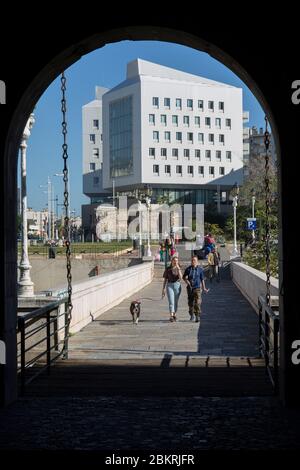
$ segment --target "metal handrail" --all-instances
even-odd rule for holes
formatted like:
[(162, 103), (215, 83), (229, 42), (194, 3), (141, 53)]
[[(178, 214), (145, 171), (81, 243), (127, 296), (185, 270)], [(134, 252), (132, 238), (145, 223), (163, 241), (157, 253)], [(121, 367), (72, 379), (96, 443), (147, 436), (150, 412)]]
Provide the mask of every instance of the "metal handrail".
[(280, 326), (279, 319), (279, 313), (274, 311), (267, 303), (264, 296), (258, 296), (259, 320), (259, 346), (260, 356), (264, 357), (266, 369), (276, 394), (278, 392), (279, 384), (279, 330)]
[[(62, 355), (67, 356), (67, 343), (65, 335), (62, 340), (58, 341), (58, 333), (62, 330), (66, 331), (66, 324), (68, 320), (67, 298), (62, 298), (43, 307), (35, 309), (29, 308), (27, 313), (23, 313), (25, 308), (18, 309), (17, 327), (17, 331), (20, 335), (20, 341), (17, 343), (20, 348), (20, 352), (17, 357), (20, 358), (20, 364), (18, 367), (18, 371), (21, 381), (21, 395), (24, 395), (26, 387), (28, 384), (45, 370), (50, 374), (50, 365)], [(46, 364), (35, 369), (37, 370), (28, 377), (27, 373), (28, 369), (37, 364), (45, 355), (46, 357)], [(44, 330), (46, 329), (45, 335), (28, 346), (28, 340)], [(36, 354), (27, 361), (26, 355), (29, 351), (33, 352), (35, 348), (37, 348)], [(45, 320), (41, 325), (35, 326), (29, 330), (27, 329), (38, 322)], [(46, 341), (46, 347), (41, 352), (41, 348), (37, 347)], [(58, 327), (59, 319), (64, 317), (63, 326)], [(64, 311), (59, 314), (59, 308), (63, 303), (65, 306)], [(59, 352), (53, 357), (51, 357), (51, 352), (54, 349)], [(54, 338), (54, 344), (51, 346), (51, 338)]]

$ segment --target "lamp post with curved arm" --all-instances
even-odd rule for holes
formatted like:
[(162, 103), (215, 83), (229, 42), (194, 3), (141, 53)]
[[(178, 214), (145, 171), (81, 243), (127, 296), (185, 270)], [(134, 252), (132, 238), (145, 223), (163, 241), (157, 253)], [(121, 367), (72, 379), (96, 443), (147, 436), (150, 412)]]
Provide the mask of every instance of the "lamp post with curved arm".
[(236, 182), (233, 189), (233, 202), (232, 204), (233, 208), (234, 228), (234, 241), (233, 245), (232, 256), (234, 257), (238, 256), (237, 239), (236, 217), (236, 209), (238, 204), (238, 200), (239, 188)]
[(32, 297), (34, 294), (34, 283), (31, 281), (30, 272), (31, 267), (29, 262), (28, 251), (27, 215), (27, 187), (26, 180), (27, 176), (26, 165), (26, 158), (27, 142), (30, 136), (33, 125), (35, 123), (34, 114), (32, 113), (29, 118), (25, 127), (20, 145), (21, 153), (21, 186), (22, 208), (22, 248), (20, 264), (19, 266), (20, 274), (18, 285), (18, 297)]

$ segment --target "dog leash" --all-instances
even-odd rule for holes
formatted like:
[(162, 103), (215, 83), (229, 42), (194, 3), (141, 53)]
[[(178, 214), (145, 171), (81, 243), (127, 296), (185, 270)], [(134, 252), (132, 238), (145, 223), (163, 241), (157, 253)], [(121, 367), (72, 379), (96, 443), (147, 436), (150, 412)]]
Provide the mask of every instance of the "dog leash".
[(161, 297), (157, 299), (149, 298), (144, 297), (146, 298), (141, 298), (133, 300), (133, 302), (140, 302), (142, 300), (157, 301), (163, 300), (162, 299)]

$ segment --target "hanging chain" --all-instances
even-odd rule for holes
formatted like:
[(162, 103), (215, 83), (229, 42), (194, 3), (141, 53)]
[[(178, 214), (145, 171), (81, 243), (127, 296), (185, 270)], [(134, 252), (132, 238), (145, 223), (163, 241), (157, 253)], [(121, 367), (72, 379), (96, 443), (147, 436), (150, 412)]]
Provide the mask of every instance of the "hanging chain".
[[(69, 333), (69, 329), (72, 317), (72, 285), (71, 262), (70, 237), (69, 203), (68, 178), (68, 167), (67, 163), (68, 157), (67, 132), (66, 111), (67, 113), (66, 98), (66, 78), (63, 71), (61, 78), (61, 90), (62, 94), (61, 103), (62, 121), (62, 125), (63, 145), (62, 145), (64, 165), (63, 171), (64, 191), (64, 207), (65, 211), (64, 224), (64, 231), (66, 250), (66, 261), (67, 275), (68, 289), (67, 287), (68, 295), (68, 299), (67, 303), (68, 309), (67, 316), (65, 340), (65, 350), (67, 342)], [(65, 352), (67, 355), (67, 350)]]
[(265, 115), (265, 131), (264, 135), (265, 153), (265, 249), (266, 271), (266, 299), (267, 305), (270, 305), (270, 269), (270, 198), (270, 188), (269, 169), (270, 171), (269, 162), (269, 158), (270, 134), (268, 130), (268, 120)]

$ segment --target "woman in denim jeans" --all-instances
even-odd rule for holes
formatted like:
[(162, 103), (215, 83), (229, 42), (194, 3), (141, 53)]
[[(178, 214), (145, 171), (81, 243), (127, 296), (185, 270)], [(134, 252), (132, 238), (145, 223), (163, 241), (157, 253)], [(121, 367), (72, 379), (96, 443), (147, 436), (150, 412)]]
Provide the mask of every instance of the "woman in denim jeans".
[(162, 293), (162, 297), (164, 297), (167, 290), (167, 295), (169, 304), (170, 320), (171, 322), (176, 321), (177, 318), (176, 315), (178, 307), (178, 303), (181, 292), (181, 286), (182, 274), (181, 269), (179, 265), (177, 256), (173, 256), (171, 260), (171, 265), (165, 269), (164, 276), (163, 274), (164, 280)]

